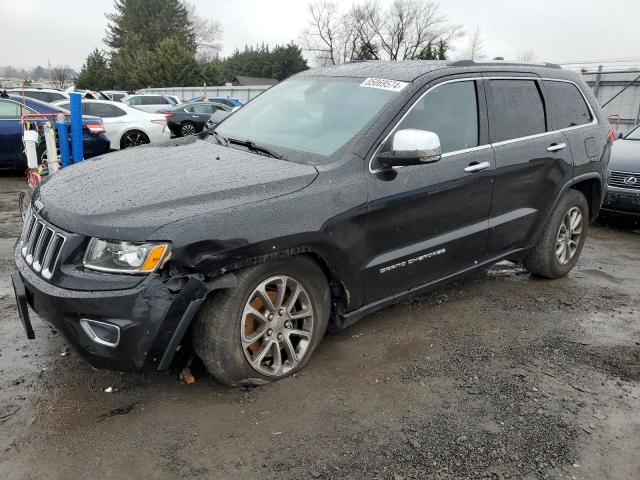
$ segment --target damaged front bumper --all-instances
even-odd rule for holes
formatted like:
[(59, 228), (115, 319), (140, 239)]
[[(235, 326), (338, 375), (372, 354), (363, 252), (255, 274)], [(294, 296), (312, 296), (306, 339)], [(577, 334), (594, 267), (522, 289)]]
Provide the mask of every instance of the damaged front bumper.
[[(51, 284), (33, 272), (16, 248), (14, 258), (18, 270), (13, 279), (20, 310), (20, 295), (41, 318), (63, 334), (89, 363), (96, 367), (123, 371), (160, 370), (168, 368), (192, 320), (209, 291), (230, 282), (218, 281), (206, 284), (203, 275), (192, 275), (164, 280), (157, 274), (151, 274), (133, 288), (92, 291), (83, 291), (64, 289)], [(27, 311), (26, 318), (20, 313), (28, 335), (30, 325)], [(87, 325), (96, 327), (97, 334)]]

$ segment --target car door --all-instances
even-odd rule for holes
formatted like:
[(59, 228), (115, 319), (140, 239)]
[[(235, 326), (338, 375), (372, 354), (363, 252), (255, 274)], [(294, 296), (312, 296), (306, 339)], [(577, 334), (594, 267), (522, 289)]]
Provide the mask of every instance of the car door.
[(365, 267), (366, 301), (371, 302), (448, 276), (481, 263), (486, 238), (491, 201), (494, 161), (493, 152), (487, 141), (487, 123), (485, 98), (481, 79), (454, 79), (430, 86), (405, 114), (378, 150), (382, 151), (394, 132), (403, 129), (420, 129), (434, 132), (439, 135), (443, 157), (435, 163), (385, 170), (381, 170), (373, 156), (368, 177), (367, 253), (368, 262)]
[(495, 77), (487, 79), (485, 87), (489, 113), (489, 133), (496, 160), (494, 193), (490, 220), (491, 226), (487, 243), (487, 251), (490, 256), (498, 256), (530, 246), (541, 226), (543, 226), (552, 205), (564, 183), (570, 179), (572, 174), (572, 155), (563, 132), (553, 130), (548, 121), (540, 79), (534, 78), (513, 78)]
[(22, 129), (20, 119), (22, 108), (19, 104), (10, 100), (4, 100), (0, 99), (0, 166), (7, 167), (19, 166), (22, 153)]

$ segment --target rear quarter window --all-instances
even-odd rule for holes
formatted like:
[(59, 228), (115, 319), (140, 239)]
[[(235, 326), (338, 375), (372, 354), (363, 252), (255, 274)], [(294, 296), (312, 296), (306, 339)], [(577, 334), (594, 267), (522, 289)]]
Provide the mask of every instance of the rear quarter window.
[(490, 80), (491, 89), (490, 116), (490, 136), (493, 143), (544, 133), (546, 128), (544, 105), (539, 89), (535, 80)]
[(544, 84), (547, 101), (547, 108), (549, 113), (551, 128), (555, 130), (588, 124), (592, 122), (593, 118), (584, 98), (576, 85), (567, 82), (557, 81), (549, 81), (545, 80)]

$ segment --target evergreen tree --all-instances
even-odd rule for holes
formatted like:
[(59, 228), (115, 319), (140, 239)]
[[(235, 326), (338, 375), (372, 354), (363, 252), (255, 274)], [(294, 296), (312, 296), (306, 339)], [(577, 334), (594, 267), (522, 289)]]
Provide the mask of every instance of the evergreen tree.
[(87, 58), (76, 80), (76, 86), (80, 88), (94, 90), (105, 90), (113, 87), (113, 83), (112, 72), (105, 54), (98, 49), (94, 49)]
[(115, 13), (106, 14), (108, 21), (105, 43), (116, 51), (124, 47), (128, 40), (135, 36), (141, 40), (139, 47), (148, 50), (152, 50), (158, 47), (162, 41), (168, 38), (174, 38), (187, 49), (195, 54), (196, 48), (195, 35), (188, 17), (188, 11), (181, 0), (114, 0)]
[(294, 74), (308, 69), (309, 68), (306, 61), (302, 55), (302, 49), (292, 42), (285, 46), (276, 46), (270, 54), (271, 72), (271, 78), (275, 78), (279, 80), (283, 80)]
[(144, 85), (149, 87), (172, 86), (180, 87), (183, 86), (192, 86), (201, 84), (203, 79), (201, 75), (202, 71), (193, 53), (175, 38), (169, 38), (162, 41), (152, 55), (147, 56), (144, 62), (140, 67), (140, 80)]

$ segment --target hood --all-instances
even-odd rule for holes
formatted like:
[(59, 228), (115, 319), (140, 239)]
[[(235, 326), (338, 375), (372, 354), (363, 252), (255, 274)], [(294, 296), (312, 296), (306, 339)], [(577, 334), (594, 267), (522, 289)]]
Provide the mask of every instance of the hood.
[(609, 166), (610, 170), (635, 173), (640, 173), (640, 141), (632, 140), (621, 140), (623, 139), (613, 142)]
[(287, 194), (302, 189), (314, 181), (318, 171), (312, 166), (298, 164), (217, 145), (211, 142), (191, 137), (184, 139), (129, 149), (88, 160), (61, 170), (43, 183), (34, 197), (44, 204), (40, 214), (51, 223), (70, 232), (104, 238), (137, 241), (147, 240), (156, 229), (171, 222), (206, 213), (214, 212)]

